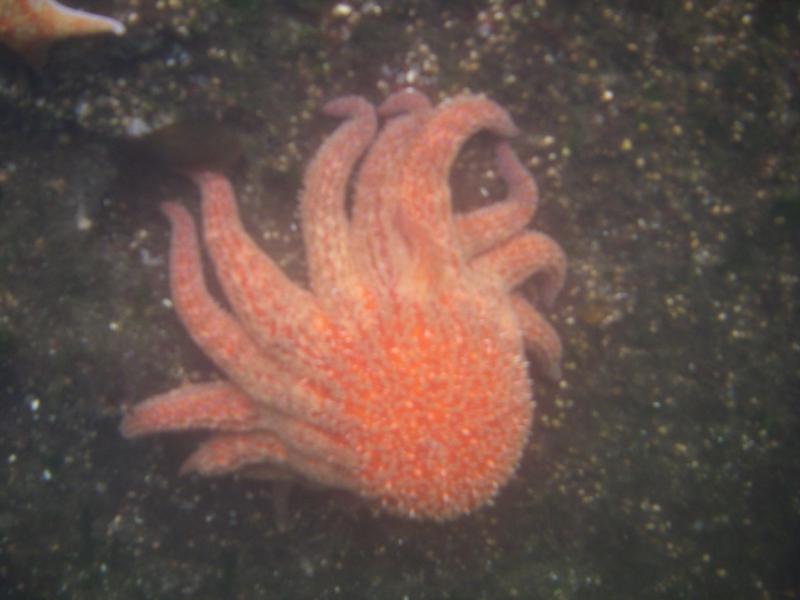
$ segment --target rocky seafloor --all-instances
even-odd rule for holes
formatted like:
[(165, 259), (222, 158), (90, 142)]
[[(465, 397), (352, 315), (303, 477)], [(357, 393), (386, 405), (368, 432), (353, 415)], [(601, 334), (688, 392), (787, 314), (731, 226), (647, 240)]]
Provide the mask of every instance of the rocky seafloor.
[[(37, 70), (0, 48), (0, 390), (0, 598), (558, 598), (792, 598), (800, 596), (800, 131), (800, 11), (792, 1), (626, 2), (304, 2), (237, 0), (88, 0), (72, 4), (125, 21), (124, 37), (70, 40), (52, 47), (47, 65)], [(318, 114), (325, 99), (358, 92), (376, 103), (404, 85), (415, 85), (438, 100), (466, 89), (486, 93), (510, 110), (522, 133), (512, 144), (538, 180), (543, 202), (535, 224), (560, 242), (571, 260), (567, 287), (550, 315), (565, 344), (564, 380), (537, 385), (537, 420), (521, 469), (491, 507), (448, 524), (417, 523), (373, 514), (351, 495), (300, 488), (292, 489), (285, 523), (275, 519), (276, 488), (258, 480), (181, 478), (176, 471), (197, 440), (192, 434), (126, 442), (117, 431), (124, 408), (182, 381), (213, 378), (214, 370), (179, 324), (168, 301), (166, 258), (168, 229), (157, 204), (175, 196), (191, 206), (196, 193), (174, 168), (201, 162), (226, 170), (237, 189), (247, 226), (294, 278), (305, 276), (296, 202), (303, 167), (335, 122)], [(457, 161), (451, 182), (462, 209), (503, 193), (491, 161), (491, 138), (478, 137)]]

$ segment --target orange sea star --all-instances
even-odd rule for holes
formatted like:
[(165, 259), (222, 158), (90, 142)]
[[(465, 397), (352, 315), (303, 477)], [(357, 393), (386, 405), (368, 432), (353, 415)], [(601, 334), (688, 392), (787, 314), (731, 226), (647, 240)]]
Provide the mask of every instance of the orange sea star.
[(69, 37), (107, 33), (122, 34), (126, 31), (123, 24), (111, 18), (68, 7), (54, 0), (0, 0), (0, 41), (25, 57), (30, 62), (36, 65), (43, 63), (47, 48), (56, 41)]
[[(320, 148), (308, 169), (299, 203), (309, 268), (310, 291), (291, 282), (242, 229), (230, 183), (221, 175), (200, 172), (193, 177), (201, 189), (205, 244), (233, 314), (217, 304), (206, 290), (193, 220), (185, 209), (171, 202), (162, 207), (172, 224), (170, 270), (172, 294), (178, 314), (195, 341), (228, 377), (228, 381), (184, 386), (141, 403), (123, 420), (122, 433), (129, 437), (164, 431), (206, 429), (214, 432), (186, 462), (182, 469), (207, 475), (277, 469), (329, 486), (348, 489), (396, 513), (417, 518), (450, 519), (485, 505), (514, 472), (530, 432), (533, 407), (525, 344), (544, 373), (559, 377), (560, 339), (538, 310), (513, 289), (530, 276), (538, 276), (541, 300), (548, 306), (563, 285), (566, 260), (559, 246), (546, 235), (525, 229), (537, 202), (536, 184), (505, 141), (497, 147), (497, 166), (508, 188), (507, 199), (470, 213), (453, 216), (448, 178), (453, 159), (466, 139), (482, 128), (506, 138), (517, 131), (505, 110), (483, 96), (461, 95), (434, 108), (420, 92), (406, 91), (391, 95), (377, 112), (388, 119), (379, 134), (375, 109), (361, 97), (344, 97), (325, 105), (327, 114), (347, 119)], [(355, 179), (351, 217), (345, 207), (347, 184), (358, 160), (366, 152)]]

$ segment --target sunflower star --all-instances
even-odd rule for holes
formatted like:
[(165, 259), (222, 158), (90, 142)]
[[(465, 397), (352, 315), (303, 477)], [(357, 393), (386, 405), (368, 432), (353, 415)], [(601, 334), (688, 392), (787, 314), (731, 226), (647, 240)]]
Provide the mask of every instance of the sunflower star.
[[(325, 105), (326, 114), (347, 119), (322, 146), (307, 169), (300, 205), (311, 289), (293, 284), (242, 228), (230, 183), (221, 175), (205, 172), (193, 176), (201, 191), (205, 243), (232, 313), (218, 305), (206, 289), (195, 227), (187, 210), (171, 202), (162, 207), (172, 226), (170, 267), (171, 289), (177, 312), (195, 342), (226, 373), (227, 381), (187, 385), (140, 403), (125, 418), (120, 429), (126, 437), (176, 430), (205, 429), (213, 432), (181, 469), (207, 475), (280, 471), (328, 486), (347, 489), (398, 515), (442, 521), (466, 514), (489, 502), (515, 471), (530, 432), (533, 411), (532, 386), (525, 354), (526, 345), (543, 373), (558, 379), (561, 348), (558, 336), (536, 307), (513, 289), (535, 275), (543, 303), (550, 306), (564, 283), (566, 257), (550, 237), (525, 229), (538, 203), (535, 182), (504, 140), (497, 147), (497, 166), (507, 186), (507, 198), (469, 213), (453, 215), (448, 178), (453, 161), (464, 141), (483, 128), (505, 139), (517, 131), (505, 110), (484, 96), (463, 94), (435, 107), (420, 92), (409, 90), (391, 95), (377, 111), (361, 97), (343, 97)], [(351, 216), (345, 206), (349, 177), (365, 152), (355, 180)], [(379, 134), (377, 115), (388, 119)]]

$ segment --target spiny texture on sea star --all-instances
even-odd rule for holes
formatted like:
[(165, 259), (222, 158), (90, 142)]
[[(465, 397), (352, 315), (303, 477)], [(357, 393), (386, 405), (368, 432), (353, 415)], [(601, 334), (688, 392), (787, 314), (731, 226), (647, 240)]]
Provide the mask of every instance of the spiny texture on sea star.
[[(506, 199), (467, 214), (453, 215), (448, 178), (452, 162), (465, 140), (483, 128), (505, 138), (517, 132), (506, 111), (483, 96), (461, 95), (434, 108), (419, 92), (407, 91), (390, 96), (377, 112), (388, 119), (379, 133), (375, 108), (361, 97), (344, 97), (325, 105), (326, 114), (347, 119), (317, 152), (308, 169), (300, 199), (302, 224), (309, 268), (310, 291), (293, 283), (242, 229), (230, 183), (221, 175), (206, 172), (193, 175), (201, 191), (205, 244), (232, 312), (221, 307), (206, 291), (194, 222), (184, 207), (168, 202), (163, 208), (172, 225), (170, 268), (172, 295), (178, 314), (195, 341), (228, 377), (228, 381), (187, 385), (140, 403), (123, 421), (122, 432), (127, 437), (166, 431), (205, 429), (214, 432), (185, 463), (182, 470), (205, 474), (283, 472), (329, 486), (350, 490), (397, 514), (416, 518), (451, 519), (487, 504), (515, 471), (530, 431), (533, 407), (525, 344), (544, 373), (559, 377), (560, 339), (535, 306), (512, 289), (533, 275), (538, 279), (541, 301), (550, 305), (564, 283), (565, 257), (559, 246), (546, 235), (525, 229), (538, 201), (535, 183), (505, 141), (497, 146), (497, 166), (508, 188)], [(355, 179), (351, 216), (345, 207), (349, 178), (365, 152)]]
[(0, 42), (26, 57), (33, 64), (43, 64), (47, 48), (54, 42), (68, 37), (108, 33), (120, 35), (126, 31), (124, 25), (116, 20), (65, 6), (54, 0), (0, 0)]

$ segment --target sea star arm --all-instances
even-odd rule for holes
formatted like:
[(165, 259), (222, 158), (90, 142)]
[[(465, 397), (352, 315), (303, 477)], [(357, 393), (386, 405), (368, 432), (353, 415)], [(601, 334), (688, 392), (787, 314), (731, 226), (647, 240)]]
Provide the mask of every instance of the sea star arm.
[(412, 89), (390, 95), (378, 108), (378, 115), (390, 118), (370, 147), (358, 172), (354, 194), (352, 228), (358, 232), (369, 224), (382, 207), (381, 203), (374, 196), (383, 190), (386, 182), (397, 169), (397, 165), (402, 163), (408, 142), (421, 125), (421, 120), (414, 117), (431, 109), (431, 104), (425, 95)]
[(295, 285), (273, 261), (257, 245), (245, 231), (242, 225), (230, 183), (224, 176), (207, 171), (191, 175), (201, 190), (205, 240), (223, 290), (235, 313), (248, 333), (263, 349), (279, 356), (284, 363), (291, 364), (299, 360), (307, 364), (321, 360), (323, 349), (313, 330), (315, 326), (326, 330), (329, 326), (315, 298), (307, 291)]
[(200, 384), (186, 385), (148, 399), (138, 404), (124, 419), (121, 425), (122, 435), (129, 438), (161, 432), (197, 429), (250, 430), (258, 428), (261, 420), (259, 406), (253, 399), (233, 385), (223, 382), (213, 382)]
[(251, 432), (217, 433), (198, 447), (181, 466), (180, 473), (185, 474), (193, 472), (208, 476), (232, 473), (245, 467), (263, 462), (268, 462), (278, 465), (285, 463), (286, 459), (286, 449), (280, 440), (271, 432), (258, 431)]
[(191, 217), (185, 209), (176, 203), (164, 203), (161, 208), (172, 224), (170, 260), (170, 277), (172, 296), (177, 312), (193, 339), (214, 362), (235, 382), (250, 395), (267, 405), (290, 414), (305, 415), (314, 418), (324, 414), (334, 415), (333, 409), (324, 395), (313, 392), (310, 387), (297, 385), (285, 368), (279, 368), (275, 361), (261, 350), (235, 318), (217, 304), (205, 286), (196, 231)]
[(511, 299), (513, 308), (519, 323), (527, 349), (533, 356), (534, 362), (551, 381), (558, 381), (561, 377), (561, 368), (562, 348), (560, 337), (550, 324), (537, 309), (532, 306), (521, 294), (512, 294)]
[(396, 197), (392, 179), (398, 173), (397, 165), (402, 164), (409, 143), (422, 124), (422, 115), (430, 113), (431, 103), (424, 94), (412, 89), (390, 95), (378, 109), (379, 115), (390, 118), (372, 145), (363, 162), (357, 176), (354, 194), (351, 231), (354, 256), (379, 284), (389, 288), (397, 279), (397, 267), (402, 261), (403, 243), (398, 237), (393, 225), (394, 212), (400, 199)]
[(272, 432), (263, 432), (218, 433), (199, 446), (181, 467), (181, 474), (193, 472), (206, 476), (221, 475), (259, 466), (283, 467), (314, 482), (332, 487), (357, 490), (355, 478), (332, 462), (328, 462), (291, 450)]
[(66, 6), (54, 0), (41, 0), (37, 3), (40, 7), (37, 11), (43, 27), (55, 37), (109, 33), (120, 35), (126, 31), (123, 24), (115, 19)]
[(121, 35), (125, 32), (125, 26), (120, 22), (111, 18), (68, 7), (53, 0), (1, 0), (0, 5), (0, 41), (23, 55), (35, 66), (40, 66), (44, 63), (46, 51), (49, 45), (60, 39), (75, 36), (109, 33)]
[(345, 210), (347, 184), (356, 162), (374, 137), (377, 127), (377, 119), (373, 106), (361, 97), (350, 96), (334, 100), (325, 105), (324, 112), (329, 115), (347, 119), (321, 147), (308, 167), (304, 180), (304, 188), (300, 198), (300, 203), (304, 237), (311, 289), (323, 300), (338, 298), (354, 292), (354, 272), (352, 261), (348, 220)]
[(512, 238), (506, 242), (475, 258), (470, 264), (476, 271), (486, 273), (498, 277), (509, 291), (531, 276), (540, 277), (540, 291), (542, 304), (550, 307), (563, 286), (566, 273), (566, 258), (560, 246), (549, 237), (539, 232), (527, 231)]
[(174, 203), (163, 203), (162, 209), (172, 225), (170, 257), (170, 282), (173, 300), (178, 314), (195, 341), (214, 362), (235, 380), (239, 381), (249, 388), (256, 384), (251, 379), (260, 377), (247, 371), (244, 365), (269, 364), (269, 359), (265, 358), (239, 323), (212, 298), (205, 285), (196, 232), (191, 216), (182, 206)]
[(390, 117), (404, 113), (417, 113), (432, 108), (432, 104), (425, 94), (413, 88), (407, 88), (390, 95), (382, 102), (378, 109), (378, 114), (383, 117)]
[(506, 240), (521, 231), (534, 215), (538, 202), (538, 191), (535, 181), (530, 173), (522, 164), (507, 142), (501, 142), (496, 148), (496, 162), (498, 170), (508, 189), (506, 199), (456, 217), (457, 235), (465, 255), (470, 258)]
[(482, 96), (464, 95), (439, 105), (409, 146), (398, 186), (398, 196), (404, 199), (400, 207), (401, 224), (416, 245), (429, 245), (447, 248), (452, 246), (453, 238), (450, 191), (448, 177), (451, 166), (459, 149), (468, 138), (480, 130), (485, 129), (504, 137), (513, 136), (518, 132), (507, 112), (495, 103)]
[(271, 410), (262, 421), (261, 428), (274, 433), (285, 447), (290, 456), (297, 453), (323, 461), (334, 462), (341, 468), (355, 469), (357, 462), (357, 455), (349, 448), (349, 442), (346, 436), (339, 433), (330, 433), (312, 424), (310, 420), (296, 417)]
[[(212, 382), (182, 386), (166, 393), (157, 395), (139, 404), (122, 420), (121, 433), (128, 438), (170, 431), (205, 429), (228, 432), (267, 431), (275, 435), (286, 448), (288, 454), (300, 453), (323, 461), (334, 456), (337, 464), (351, 469), (355, 467), (356, 458), (343, 441), (332, 436), (304, 421), (273, 410), (260, 404), (234, 385), (224, 382)], [(218, 468), (201, 462), (207, 459), (217, 466), (219, 461), (205, 454), (203, 459), (195, 457), (197, 469)], [(260, 444), (263, 440), (258, 435), (251, 439)], [(243, 438), (231, 437), (237, 441)]]

